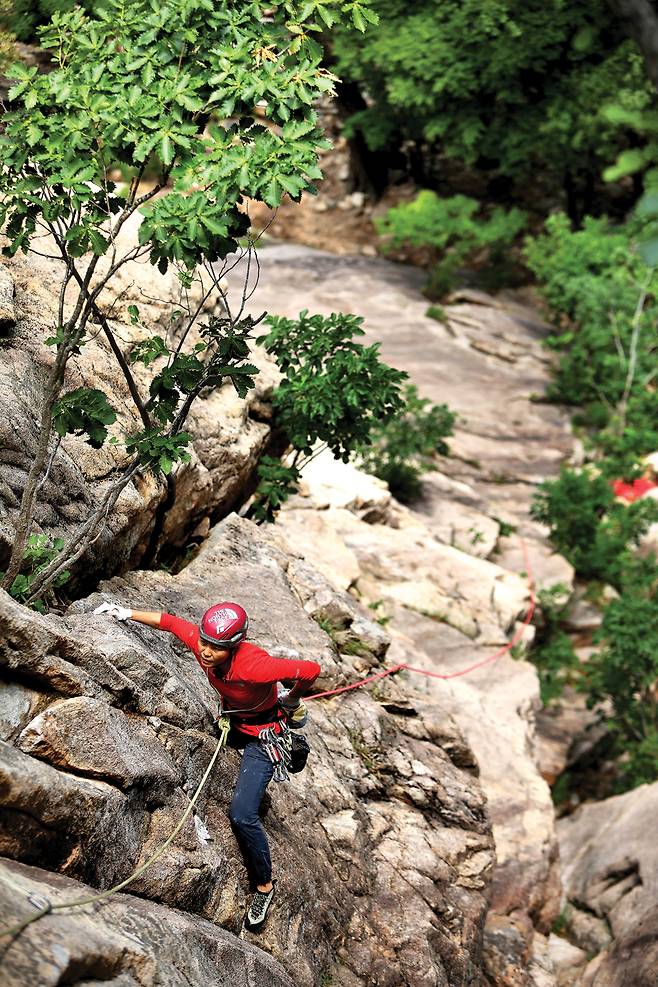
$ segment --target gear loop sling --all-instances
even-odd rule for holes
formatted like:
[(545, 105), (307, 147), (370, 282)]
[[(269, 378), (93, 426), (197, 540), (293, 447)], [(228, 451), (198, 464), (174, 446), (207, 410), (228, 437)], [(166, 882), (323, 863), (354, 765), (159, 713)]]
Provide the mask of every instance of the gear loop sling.
[[(40, 896), (28, 895), (28, 901), (38, 906), (41, 900), (45, 902), (36, 913), (9, 927), (0, 931), (0, 937), (16, 936), (25, 928), (46, 915), (64, 909), (99, 902), (122, 890), (148, 869), (164, 852), (173, 841), (193, 809), (209, 777), (221, 750), (226, 744), (230, 727), (229, 717), (224, 713), (218, 721), (220, 736), (217, 746), (206, 770), (184, 813), (175, 828), (162, 846), (127, 878), (113, 887), (98, 894), (70, 902), (52, 903), (47, 899), (40, 899)], [(463, 676), (492, 663), (511, 650), (521, 639), (534, 614), (536, 602), (532, 569), (525, 541), (520, 539), (524, 555), (530, 590), (530, 600), (526, 615), (520, 627), (508, 643), (486, 658), (463, 669), (452, 673), (440, 673), (418, 668), (402, 663), (351, 684), (306, 697), (310, 700), (334, 696), (363, 686), (369, 683), (392, 675), (405, 670), (428, 677), (446, 680)], [(6, 884), (23, 893), (22, 889), (3, 873), (0, 877)], [(282, 769), (287, 773), (285, 762)]]

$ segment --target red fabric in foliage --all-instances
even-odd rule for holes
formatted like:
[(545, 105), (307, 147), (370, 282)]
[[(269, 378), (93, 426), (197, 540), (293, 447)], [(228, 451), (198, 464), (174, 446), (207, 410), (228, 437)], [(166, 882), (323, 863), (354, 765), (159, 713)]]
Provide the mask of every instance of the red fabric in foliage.
[(615, 496), (629, 503), (633, 503), (640, 498), (650, 490), (658, 487), (658, 483), (645, 477), (641, 477), (629, 483), (620, 479), (612, 481), (612, 489)]
[[(225, 711), (245, 711), (245, 718), (277, 706), (277, 682), (292, 683), (299, 681), (310, 687), (321, 672), (321, 667), (317, 662), (299, 659), (288, 659), (276, 658), (257, 646), (246, 642), (241, 643), (233, 655), (229, 669), (224, 678), (220, 678), (213, 669), (205, 668), (199, 659), (199, 627), (179, 617), (162, 613), (160, 623), (160, 628), (171, 632), (192, 651), (212, 686), (221, 695)], [(275, 723), (279, 716), (279, 710), (275, 708), (272, 723), (249, 724), (237, 716), (231, 718), (238, 730), (251, 736), (257, 736), (260, 731)]]

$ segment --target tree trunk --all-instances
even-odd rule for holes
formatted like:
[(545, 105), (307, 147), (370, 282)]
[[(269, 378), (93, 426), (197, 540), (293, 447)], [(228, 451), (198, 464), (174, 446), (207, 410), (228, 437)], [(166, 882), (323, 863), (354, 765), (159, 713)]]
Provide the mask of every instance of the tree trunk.
[[(360, 190), (379, 198), (387, 188), (389, 181), (389, 169), (392, 155), (385, 151), (374, 151), (369, 148), (363, 134), (358, 132), (348, 140), (350, 153), (350, 180), (354, 190)], [(353, 83), (341, 81), (336, 85), (336, 99), (344, 119), (365, 109), (367, 105), (357, 85)]]
[(629, 33), (638, 46), (644, 58), (648, 76), (658, 90), (658, 14), (650, 0), (608, 0), (608, 5), (619, 18), (624, 22)]
[(66, 367), (65, 353), (60, 352), (51, 371), (43, 401), (39, 425), (35, 455), (28, 473), (23, 493), (19, 515), (16, 525), (16, 533), (8, 566), (0, 586), (8, 590), (19, 573), (23, 562), (24, 552), (32, 525), (34, 501), (37, 489), (46, 461), (48, 446), (52, 430), (52, 411), (63, 381)]

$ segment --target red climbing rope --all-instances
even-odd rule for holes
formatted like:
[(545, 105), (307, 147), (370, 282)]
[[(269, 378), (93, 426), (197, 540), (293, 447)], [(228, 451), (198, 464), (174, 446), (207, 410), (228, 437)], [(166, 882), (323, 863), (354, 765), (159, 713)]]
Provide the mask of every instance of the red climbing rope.
[(530, 600), (526, 615), (521, 625), (510, 641), (491, 655), (461, 670), (449, 673), (440, 673), (414, 667), (406, 663), (401, 663), (383, 671), (348, 685), (332, 690), (306, 696), (305, 701), (328, 697), (358, 688), (380, 679), (390, 676), (403, 670), (429, 677), (445, 680), (464, 676), (497, 660), (512, 649), (522, 638), (526, 627), (530, 624), (536, 607), (536, 601), (532, 571), (529, 555), (525, 541), (521, 538), (521, 543), (525, 561), (529, 585)]

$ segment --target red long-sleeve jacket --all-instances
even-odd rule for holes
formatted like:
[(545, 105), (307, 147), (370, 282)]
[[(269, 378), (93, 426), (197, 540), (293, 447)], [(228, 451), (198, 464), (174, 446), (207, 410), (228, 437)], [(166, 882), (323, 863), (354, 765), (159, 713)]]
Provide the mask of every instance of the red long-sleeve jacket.
[[(213, 669), (204, 667), (199, 656), (199, 627), (189, 622), (170, 614), (162, 613), (160, 623), (160, 628), (171, 632), (192, 651), (212, 686), (221, 696), (224, 710), (228, 713), (245, 714), (230, 718), (238, 730), (254, 737), (263, 729), (276, 722), (280, 715), (277, 706), (277, 682), (302, 682), (308, 689), (322, 671), (318, 662), (299, 659), (289, 659), (275, 658), (257, 646), (246, 642), (241, 643), (234, 654), (225, 677), (219, 677)], [(263, 714), (272, 709), (272, 722), (263, 722)], [(249, 723), (250, 716), (258, 719), (258, 723)]]

